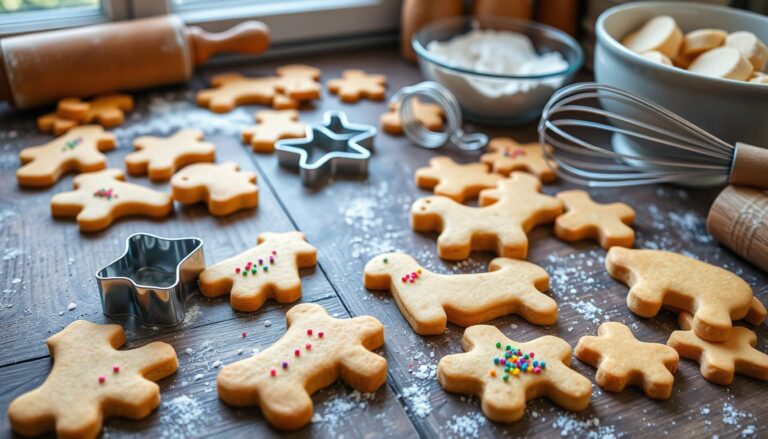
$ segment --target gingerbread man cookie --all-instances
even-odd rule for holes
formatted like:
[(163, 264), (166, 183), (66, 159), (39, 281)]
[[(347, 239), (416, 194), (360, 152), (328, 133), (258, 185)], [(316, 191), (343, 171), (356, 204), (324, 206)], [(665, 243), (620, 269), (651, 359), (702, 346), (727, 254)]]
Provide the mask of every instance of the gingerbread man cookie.
[(204, 136), (202, 131), (195, 129), (183, 129), (178, 131), (172, 136), (165, 138), (150, 136), (143, 136), (134, 140), (134, 147), (137, 151), (126, 155), (125, 162), (128, 173), (134, 176), (148, 174), (151, 181), (168, 181), (176, 170), (193, 163), (215, 161), (215, 146), (211, 143), (202, 141)]
[(276, 109), (298, 108), (302, 102), (320, 98), (320, 86), (317, 80), (320, 75), (320, 71), (314, 67), (299, 65), (289, 65), (277, 69), (278, 76), (270, 77), (248, 78), (238, 73), (230, 73), (218, 75), (212, 78), (211, 85), (215, 88), (199, 91), (196, 98), (198, 105), (210, 108), (214, 112), (222, 113), (231, 111), (236, 105), (256, 104), (269, 105)]
[(675, 253), (657, 250), (635, 250), (618, 247), (612, 247), (608, 252), (605, 263), (610, 275), (630, 287), (627, 302), (630, 309), (635, 313), (643, 317), (654, 317), (663, 305), (694, 313), (693, 327), (697, 336), (709, 341), (722, 342), (729, 338), (732, 326), (732, 320), (739, 320), (745, 317), (753, 306), (753, 295), (751, 287), (738, 276), (722, 268)]
[(679, 316), (679, 322), (683, 330), (674, 331), (668, 340), (667, 344), (676, 350), (682, 357), (691, 359), (700, 363), (700, 370), (703, 377), (712, 382), (722, 385), (732, 384), (735, 373), (746, 375), (764, 381), (768, 381), (768, 355), (755, 349), (757, 337), (754, 332), (744, 327), (738, 326), (733, 327), (729, 337), (722, 342), (718, 343), (706, 341), (697, 336), (692, 329), (693, 323), (693, 315), (682, 311)]
[(114, 149), (116, 145), (116, 139), (113, 134), (104, 132), (103, 127), (96, 125), (87, 125), (76, 128), (52, 141), (42, 145), (24, 148), (19, 155), (22, 166), (16, 173), (18, 184), (24, 187), (47, 187), (56, 183), (65, 173), (73, 171), (80, 172), (91, 172), (106, 168), (106, 156), (101, 153)]
[(495, 327), (487, 325), (478, 325), (467, 328), (462, 339), (462, 347), (466, 353), (449, 355), (442, 358), (438, 365), (438, 380), (444, 389), (449, 392), (474, 395), (480, 398), (482, 412), (492, 421), (510, 423), (523, 418), (527, 400), (543, 397), (547, 397), (566, 410), (577, 411), (586, 409), (589, 404), (592, 386), (589, 380), (570, 368), (571, 349), (567, 342), (554, 336), (545, 336), (523, 343), (511, 340)]
[(668, 399), (671, 395), (675, 374), (679, 361), (679, 355), (675, 350), (663, 344), (642, 342), (636, 339), (628, 327), (618, 322), (607, 322), (600, 325), (597, 336), (585, 336), (580, 338), (575, 350), (576, 358), (598, 369), (595, 378), (600, 387), (610, 392), (620, 392), (628, 385), (640, 387), (649, 398), (658, 399)]
[(512, 174), (510, 179), (500, 181), (496, 189), (486, 189), (480, 193), (480, 208), (462, 205), (446, 197), (434, 196), (423, 198), (414, 202), (411, 211), (411, 225), (414, 230), (420, 232), (429, 232), (436, 231), (440, 233), (437, 242), (439, 257), (449, 260), (462, 260), (468, 258), (472, 250), (480, 251), (485, 250), (495, 251), (499, 256), (514, 258), (523, 258), (527, 257), (528, 243), (526, 233), (536, 225), (551, 222), (562, 213), (563, 206), (559, 200), (539, 192), (541, 184), (537, 178), (529, 174), (517, 172)]
[(242, 131), (242, 140), (247, 143), (251, 144), (254, 152), (261, 152), (270, 153), (275, 151), (275, 142), (282, 139), (306, 137), (306, 124), (299, 122), (299, 113), (295, 110), (282, 110), (276, 111), (264, 110), (256, 113), (255, 117), (257, 125), (252, 127), (247, 128)]
[(329, 91), (333, 94), (337, 94), (343, 102), (353, 103), (358, 101), (362, 98), (367, 98), (371, 100), (380, 101), (384, 99), (387, 78), (383, 75), (370, 75), (362, 70), (356, 69), (350, 69), (342, 71), (342, 78), (334, 79), (328, 81), (328, 85)]
[(291, 303), (301, 298), (301, 284), (298, 269), (316, 266), (316, 248), (307, 243), (303, 233), (297, 232), (286, 233), (263, 233), (258, 236), (257, 246), (233, 257), (206, 268), (199, 277), (200, 292), (207, 297), (217, 297), (229, 293), (231, 305), (235, 310), (248, 312), (258, 310), (269, 297), (281, 303)]
[(51, 201), (52, 216), (70, 218), (75, 217), (82, 232), (91, 232), (105, 229), (116, 219), (124, 216), (135, 215), (141, 215), (156, 218), (166, 217), (173, 209), (171, 195), (139, 185), (125, 182), (123, 172), (115, 169), (107, 169), (101, 171), (83, 174), (76, 176), (73, 181), (74, 191), (61, 193), (54, 195)]
[(556, 197), (564, 203), (566, 212), (555, 220), (555, 235), (562, 240), (571, 242), (587, 238), (598, 240), (601, 246), (607, 249), (613, 246), (632, 247), (634, 236), (634, 232), (630, 225), (634, 222), (635, 214), (634, 209), (623, 203), (600, 204), (593, 201), (587, 192), (580, 190), (571, 190), (558, 193)]
[(433, 189), (436, 195), (442, 195), (461, 203), (466, 199), (476, 197), (482, 190), (495, 187), (502, 177), (496, 174), (489, 173), (485, 165), (481, 163), (459, 164), (455, 162), (450, 158), (445, 156), (431, 158), (428, 167), (418, 169), (415, 174), (417, 186), (424, 189)]
[(55, 430), (59, 438), (96, 438), (101, 430), (104, 418), (115, 416), (134, 419), (147, 417), (160, 403), (159, 386), (153, 382), (173, 374), (178, 368), (177, 356), (172, 346), (161, 342), (154, 342), (136, 349), (120, 351), (116, 350), (125, 343), (124, 330), (118, 325), (100, 325), (77, 319), (60, 332), (49, 338), (47, 343), (53, 364), (50, 374), (41, 386), (16, 398), (8, 408), (8, 417), (14, 431), (25, 436), (39, 435)]
[[(443, 127), (443, 121), (444, 113), (442, 109), (439, 105), (432, 103), (424, 103), (417, 96), (410, 101), (413, 109), (415, 120), (429, 130), (434, 131), (441, 131)], [(404, 133), (402, 123), (399, 114), (399, 104), (390, 105), (390, 110), (386, 113), (382, 114), (380, 120), (383, 131), (393, 135), (401, 135)]]
[(133, 110), (133, 100), (130, 95), (120, 94), (98, 96), (89, 102), (84, 102), (77, 98), (65, 98), (58, 102), (57, 112), (44, 115), (38, 118), (38, 128), (43, 132), (52, 132), (56, 135), (61, 135), (77, 125), (95, 123), (108, 128), (120, 125), (124, 122), (125, 112)]
[(431, 272), (423, 268), (410, 256), (405, 254), (391, 253), (375, 257), (368, 262), (364, 271), (364, 286), (373, 290), (389, 290), (405, 318), (417, 334), (424, 335), (440, 334), (445, 331), (447, 321), (465, 327), (488, 321), (494, 318), (509, 314), (518, 314), (531, 323), (541, 325), (550, 325), (556, 321), (558, 308), (554, 300), (544, 293), (549, 287), (549, 276), (541, 267), (525, 261), (503, 258), (497, 258), (491, 261), (488, 273), (445, 275)]
[(375, 391), (386, 382), (387, 360), (371, 351), (384, 345), (384, 326), (372, 316), (364, 316), (348, 319), (337, 319), (329, 316), (323, 307), (316, 304), (304, 303), (293, 307), (286, 313), (287, 331), (276, 343), (265, 350), (247, 359), (225, 366), (218, 375), (217, 384), (219, 397), (226, 403), (240, 407), (258, 405), (269, 423), (274, 427), (285, 430), (297, 429), (309, 423), (313, 414), (312, 393), (340, 379), (358, 391), (367, 393)]
[[(524, 171), (534, 175), (544, 182), (551, 182), (557, 179), (556, 170), (558, 166), (554, 163), (547, 164), (541, 143), (520, 144), (510, 138), (502, 137), (492, 139), (489, 143), (489, 152), (481, 156), (481, 162), (491, 166), (493, 172), (506, 176), (515, 171)], [(551, 149), (550, 145), (545, 145), (544, 148)]]
[(251, 172), (241, 172), (238, 165), (232, 161), (221, 164), (203, 163), (190, 165), (175, 174), (171, 180), (173, 198), (183, 204), (190, 204), (203, 201), (207, 203), (209, 212), (215, 216), (227, 215), (239, 210), (256, 207), (258, 203), (258, 188), (256, 184), (256, 174)]

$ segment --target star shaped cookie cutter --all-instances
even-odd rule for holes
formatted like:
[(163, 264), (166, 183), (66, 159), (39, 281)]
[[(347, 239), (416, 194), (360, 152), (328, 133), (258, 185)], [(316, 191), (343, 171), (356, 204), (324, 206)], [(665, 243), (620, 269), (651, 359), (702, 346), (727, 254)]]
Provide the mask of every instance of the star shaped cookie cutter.
[[(280, 165), (292, 169), (298, 169), (301, 179), (305, 186), (312, 186), (324, 180), (330, 176), (343, 174), (348, 175), (365, 176), (367, 172), (367, 165), (373, 151), (373, 140), (377, 132), (376, 128), (366, 125), (350, 123), (344, 112), (330, 111), (324, 114), (322, 125), (314, 125), (307, 128), (307, 134), (305, 138), (279, 140), (275, 145)], [(315, 150), (320, 150), (323, 154), (317, 154)]]
[(165, 238), (146, 233), (136, 233), (127, 238), (125, 251), (118, 259), (99, 270), (96, 274), (104, 314), (111, 317), (120, 316), (136, 316), (143, 324), (166, 326), (177, 325), (184, 320), (186, 298), (197, 289), (198, 276), (205, 267), (202, 239), (193, 237), (185, 238)]

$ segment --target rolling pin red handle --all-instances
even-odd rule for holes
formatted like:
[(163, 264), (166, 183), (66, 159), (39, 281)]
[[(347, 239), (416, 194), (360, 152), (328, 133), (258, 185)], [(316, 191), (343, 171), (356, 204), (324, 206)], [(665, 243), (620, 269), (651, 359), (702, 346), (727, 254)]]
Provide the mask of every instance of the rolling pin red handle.
[(210, 33), (197, 26), (193, 26), (186, 29), (186, 34), (194, 56), (194, 65), (202, 65), (213, 55), (217, 53), (228, 52), (248, 54), (257, 54), (266, 51), (270, 44), (269, 29), (265, 24), (257, 21), (246, 21), (220, 33)]

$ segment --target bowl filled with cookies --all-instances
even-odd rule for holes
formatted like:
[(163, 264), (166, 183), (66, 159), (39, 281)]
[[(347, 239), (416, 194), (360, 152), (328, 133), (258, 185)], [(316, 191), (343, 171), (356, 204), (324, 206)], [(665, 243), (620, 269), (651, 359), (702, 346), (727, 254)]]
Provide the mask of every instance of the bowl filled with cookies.
[[(634, 2), (609, 9), (600, 16), (596, 24), (597, 44), (594, 63), (595, 77), (598, 82), (618, 87), (665, 107), (727, 142), (743, 142), (767, 147), (768, 131), (768, 74), (765, 69), (768, 62), (768, 17), (727, 7), (685, 2)], [(613, 148), (642, 153), (642, 146), (636, 140), (614, 136)], [(632, 113), (632, 109), (622, 108), (622, 113)]]

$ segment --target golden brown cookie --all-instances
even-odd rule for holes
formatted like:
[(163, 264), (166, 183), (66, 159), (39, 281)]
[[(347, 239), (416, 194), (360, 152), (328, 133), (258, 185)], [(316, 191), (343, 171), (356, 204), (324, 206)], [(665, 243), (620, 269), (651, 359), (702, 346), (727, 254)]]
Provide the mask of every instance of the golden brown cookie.
[(256, 174), (251, 172), (241, 172), (238, 165), (232, 161), (221, 164), (204, 163), (194, 164), (186, 167), (174, 175), (171, 180), (173, 198), (183, 204), (190, 204), (200, 202), (206, 202), (210, 213), (215, 216), (227, 215), (242, 209), (257, 207), (258, 201), (258, 188), (256, 184)]
[(630, 225), (634, 223), (635, 215), (634, 209), (623, 203), (601, 204), (594, 202), (586, 191), (578, 190), (571, 190), (557, 193), (556, 197), (564, 203), (566, 212), (555, 220), (555, 235), (562, 240), (571, 242), (587, 238), (597, 240), (603, 248), (609, 248), (613, 246), (632, 247), (634, 239), (634, 232)]
[(514, 172), (509, 179), (502, 180), (496, 189), (486, 189), (480, 193), (480, 207), (471, 207), (460, 204), (446, 197), (434, 196), (418, 199), (413, 205), (411, 211), (411, 225), (414, 230), (420, 232), (429, 232), (436, 231), (440, 234), (437, 241), (439, 257), (449, 260), (462, 260), (468, 258), (471, 251), (495, 251), (498, 256), (523, 259), (527, 256), (528, 240), (526, 235), (535, 225), (552, 222), (563, 210), (562, 202), (552, 197), (539, 192), (541, 184), (538, 179), (530, 174)]
[(628, 327), (618, 322), (607, 322), (600, 325), (597, 336), (585, 336), (580, 338), (575, 350), (575, 357), (597, 369), (595, 380), (601, 388), (613, 392), (621, 392), (628, 385), (641, 388), (650, 399), (668, 399), (671, 395), (675, 374), (679, 361), (679, 356), (675, 350), (662, 344), (642, 342), (636, 339)]
[[(557, 175), (555, 171), (557, 167), (556, 163), (547, 164), (541, 145), (537, 143), (520, 144), (510, 138), (504, 137), (491, 139), (488, 147), (489, 152), (481, 156), (481, 162), (490, 166), (493, 172), (506, 176), (515, 171), (522, 171), (527, 172), (536, 176), (543, 182), (551, 182), (557, 179)], [(544, 148), (551, 148), (548, 144)]]
[(269, 153), (274, 152), (275, 148), (275, 142), (281, 139), (296, 138), (301, 138), (306, 137), (306, 124), (299, 122), (299, 114), (296, 109), (275, 111), (269, 110), (264, 110), (260, 111), (255, 114), (256, 126), (247, 128), (242, 131), (242, 138), (243, 142), (251, 144), (253, 151)]
[(177, 356), (172, 346), (161, 342), (154, 342), (136, 349), (120, 351), (116, 350), (125, 343), (124, 330), (118, 325), (100, 325), (77, 319), (61, 331), (48, 339), (47, 343), (53, 364), (50, 374), (41, 386), (16, 398), (8, 408), (8, 417), (14, 431), (26, 437), (56, 431), (58, 438), (94, 438), (98, 436), (105, 418), (116, 416), (132, 419), (139, 419), (148, 416), (160, 403), (159, 386), (153, 382), (173, 374), (178, 368)]
[(116, 139), (113, 134), (105, 132), (101, 126), (95, 125), (87, 125), (75, 128), (54, 140), (42, 145), (24, 148), (19, 155), (22, 166), (16, 173), (18, 184), (24, 187), (47, 187), (56, 183), (65, 173), (74, 171), (79, 173), (97, 171), (106, 168), (106, 157), (102, 152), (113, 150), (116, 145)]
[(255, 104), (270, 105), (276, 109), (298, 108), (302, 102), (318, 99), (320, 95), (320, 86), (317, 80), (320, 74), (319, 70), (310, 66), (296, 65), (289, 65), (277, 69), (277, 76), (269, 77), (248, 78), (238, 73), (230, 73), (214, 76), (211, 81), (212, 89), (208, 89), (198, 92), (196, 99), (198, 105), (209, 108), (213, 111), (218, 113), (229, 112), (237, 105)]
[(316, 248), (307, 243), (303, 233), (297, 232), (263, 233), (258, 236), (257, 246), (238, 255), (208, 267), (202, 272), (199, 278), (200, 292), (207, 297), (217, 297), (229, 293), (231, 305), (237, 311), (256, 311), (270, 297), (281, 303), (291, 303), (301, 298), (301, 283), (298, 269), (316, 266)]
[(541, 325), (550, 325), (556, 321), (558, 308), (555, 301), (544, 293), (549, 287), (549, 275), (540, 267), (526, 261), (498, 257), (490, 262), (488, 273), (449, 275), (435, 273), (423, 268), (408, 254), (390, 253), (375, 257), (368, 262), (364, 271), (364, 286), (369, 289), (390, 291), (401, 312), (416, 333), (422, 335), (442, 334), (445, 330), (447, 321), (464, 327), (486, 322), (497, 317), (509, 314), (518, 314), (531, 323)]
[(487, 325), (478, 325), (467, 328), (462, 339), (462, 347), (466, 353), (449, 355), (442, 358), (438, 365), (438, 380), (444, 389), (449, 392), (475, 395), (481, 399), (481, 408), (486, 417), (497, 422), (511, 423), (523, 417), (527, 400), (545, 397), (567, 410), (578, 411), (586, 409), (589, 404), (592, 386), (589, 380), (570, 368), (572, 350), (566, 341), (553, 336), (545, 336), (523, 343), (511, 340), (495, 327)]
[(630, 309), (635, 313), (644, 317), (654, 317), (663, 305), (693, 313), (695, 317), (693, 324), (696, 335), (708, 341), (724, 341), (729, 338), (732, 326), (732, 320), (739, 320), (745, 317), (753, 306), (753, 295), (751, 287), (738, 276), (724, 269), (680, 254), (657, 250), (635, 250), (618, 247), (613, 247), (608, 251), (605, 264), (610, 275), (630, 287), (627, 302)]
[(732, 384), (735, 373), (746, 375), (764, 381), (768, 380), (768, 355), (759, 351), (755, 348), (757, 336), (754, 332), (744, 327), (735, 326), (726, 340), (720, 343), (703, 340), (697, 336), (692, 329), (693, 315), (682, 311), (679, 316), (679, 322), (683, 330), (673, 331), (667, 343), (679, 353), (681, 357), (691, 359), (700, 363), (700, 370), (703, 377), (712, 382), (722, 385)]
[(467, 199), (476, 197), (482, 190), (495, 187), (502, 177), (496, 174), (489, 173), (485, 165), (481, 163), (460, 164), (445, 156), (430, 158), (429, 166), (417, 169), (415, 176), (417, 186), (424, 189), (433, 189), (435, 194), (448, 197), (460, 203)]
[(52, 132), (56, 135), (61, 135), (77, 125), (95, 123), (107, 128), (118, 126), (124, 122), (125, 112), (133, 110), (133, 100), (130, 95), (122, 94), (116, 94), (97, 97), (85, 103), (78, 98), (66, 98), (59, 101), (56, 113), (45, 114), (38, 119), (38, 128), (43, 132)]
[(134, 140), (134, 148), (138, 151), (128, 154), (125, 158), (126, 167), (129, 174), (135, 176), (148, 174), (151, 181), (168, 181), (177, 170), (189, 164), (201, 162), (213, 162), (215, 158), (215, 145), (208, 142), (203, 142), (204, 135), (202, 131), (195, 129), (183, 129), (166, 138), (150, 136), (143, 136)]
[(383, 75), (370, 75), (362, 70), (356, 69), (351, 69), (342, 71), (342, 78), (328, 80), (328, 85), (329, 91), (333, 94), (337, 94), (343, 102), (353, 103), (358, 101), (362, 98), (366, 98), (371, 100), (380, 101), (384, 99), (387, 78)]
[(166, 217), (173, 209), (171, 195), (139, 185), (125, 182), (123, 172), (116, 169), (107, 169), (100, 171), (82, 174), (75, 177), (73, 181), (74, 191), (55, 194), (51, 201), (51, 210), (54, 217), (76, 218), (81, 231), (90, 232), (102, 230), (108, 227), (115, 219), (126, 216), (141, 215), (156, 218)]
[(285, 430), (298, 429), (310, 422), (314, 411), (310, 394), (330, 385), (339, 379), (360, 392), (374, 392), (386, 382), (387, 360), (372, 351), (384, 345), (384, 326), (372, 316), (362, 316), (349, 319), (337, 319), (329, 316), (325, 309), (317, 304), (303, 303), (293, 307), (286, 313), (287, 331), (274, 345), (251, 357), (223, 367), (217, 378), (218, 395), (225, 403), (240, 407), (258, 405), (271, 426)]
[[(422, 102), (417, 96), (410, 101), (413, 109), (415, 120), (429, 130), (434, 131), (441, 131), (443, 127), (444, 112), (438, 104)], [(399, 104), (390, 105), (389, 111), (381, 115), (380, 121), (383, 131), (393, 135), (401, 135), (404, 133), (402, 123), (399, 114)]]

